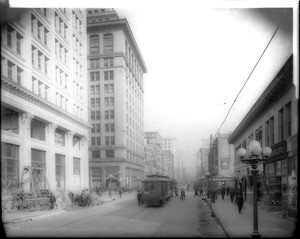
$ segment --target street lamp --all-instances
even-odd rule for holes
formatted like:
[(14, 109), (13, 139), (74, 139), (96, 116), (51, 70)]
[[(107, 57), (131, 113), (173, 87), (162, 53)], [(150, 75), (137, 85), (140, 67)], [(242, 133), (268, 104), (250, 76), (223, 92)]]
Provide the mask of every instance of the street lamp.
[[(246, 155), (246, 149), (242, 148), (239, 148), (237, 152), (238, 156), (241, 158), (241, 162), (252, 165), (252, 169), (251, 171), (253, 178), (253, 231), (252, 238), (260, 238), (261, 235), (259, 234), (258, 229), (258, 221), (257, 200), (257, 181), (256, 181), (259, 170), (257, 169), (257, 165), (259, 161), (265, 161), (270, 156), (272, 152), (271, 148), (267, 147), (263, 149), (262, 149), (260, 144), (258, 141), (254, 140), (249, 143), (249, 148), (250, 154), (249, 158), (244, 158)], [(262, 154), (262, 157), (258, 157)]]

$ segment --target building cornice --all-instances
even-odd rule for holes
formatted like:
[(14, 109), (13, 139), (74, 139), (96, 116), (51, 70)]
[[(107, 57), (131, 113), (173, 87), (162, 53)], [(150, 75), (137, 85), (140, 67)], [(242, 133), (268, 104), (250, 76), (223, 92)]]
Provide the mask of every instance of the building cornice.
[(258, 118), (279, 100), (293, 85), (293, 55), (291, 55), (279, 72), (265, 90), (256, 102), (237, 127), (231, 134), (228, 138), (229, 145), (231, 144), (251, 125), (255, 122), (257, 118)]
[(91, 129), (92, 125), (82, 120), (76, 118), (72, 115), (66, 112), (55, 105), (30, 91), (29, 90), (4, 76), (2, 76), (1, 79), (1, 85), (2, 89), (7, 91), (17, 96), (38, 106), (54, 114), (71, 122), (87, 129)]
[(127, 20), (127, 19), (123, 18), (125, 19), (115, 19), (107, 21), (99, 22), (93, 22), (87, 23), (87, 26), (88, 32), (92, 32), (100, 30), (102, 31), (105, 30), (110, 30), (115, 29), (122, 28), (127, 36), (126, 36), (129, 41), (131, 46), (133, 46), (132, 49), (133, 49), (142, 69), (143, 73), (147, 73), (147, 68), (143, 59), (140, 51)]

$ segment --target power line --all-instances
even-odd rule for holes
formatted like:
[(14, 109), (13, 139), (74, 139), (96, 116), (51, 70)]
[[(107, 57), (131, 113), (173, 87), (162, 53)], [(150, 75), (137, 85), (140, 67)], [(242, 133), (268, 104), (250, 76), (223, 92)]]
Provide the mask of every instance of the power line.
[(233, 106), (237, 99), (240, 94), (248, 81), (250, 78), (256, 67), (264, 54), (268, 47), (274, 37), (276, 33), (279, 28), (279, 25), (273, 34), (267, 45), (259, 58), (252, 70), (242, 87), (235, 98), (230, 108), (223, 121), (221, 125), (213, 137), (213, 140), (219, 132), (221, 128), (225, 122), (230, 112), (233, 107)]

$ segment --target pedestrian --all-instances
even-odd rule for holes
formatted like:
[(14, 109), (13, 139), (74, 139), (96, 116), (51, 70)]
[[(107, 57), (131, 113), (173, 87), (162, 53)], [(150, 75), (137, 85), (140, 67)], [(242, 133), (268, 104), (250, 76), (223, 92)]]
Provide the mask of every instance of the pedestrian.
[(119, 188), (119, 193), (121, 199), (122, 192), (121, 188), (120, 190)]
[(203, 190), (204, 189), (200, 188), (200, 197), (204, 196), (203, 195)]
[(226, 195), (229, 196), (230, 188), (228, 187), (226, 187)]
[(219, 189), (220, 188), (216, 188), (215, 193), (215, 200), (217, 200), (218, 199)]
[(181, 192), (180, 200), (185, 200), (185, 192), (183, 188), (182, 187)]
[(55, 206), (56, 199), (52, 192), (50, 194), (50, 209), (54, 209), (54, 204)]
[(215, 202), (216, 193), (214, 189), (212, 189), (211, 194), (211, 202), (215, 203), (213, 202)]
[(199, 197), (198, 191), (195, 187), (195, 192), (194, 197), (197, 196)]
[(237, 204), (240, 215), (241, 214), (241, 210), (243, 206), (244, 202), (242, 195), (240, 195), (237, 200)]
[(175, 198), (178, 198), (178, 190), (179, 189), (175, 188)]
[(138, 205), (141, 205), (141, 202), (142, 194), (139, 189), (137, 196), (138, 201)]
[(224, 200), (225, 192), (225, 188), (223, 186), (221, 190), (222, 200)]
[(237, 200), (238, 200), (240, 193), (238, 189), (235, 194), (235, 204), (237, 204)]
[(234, 190), (232, 187), (230, 190), (230, 197), (232, 204), (234, 200), (234, 193), (235, 195)]

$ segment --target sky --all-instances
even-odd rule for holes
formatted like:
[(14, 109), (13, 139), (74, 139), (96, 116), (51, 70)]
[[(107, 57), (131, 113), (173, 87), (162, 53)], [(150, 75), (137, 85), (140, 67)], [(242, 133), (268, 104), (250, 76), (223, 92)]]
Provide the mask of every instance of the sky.
[[(144, 77), (144, 131), (157, 131), (164, 138), (176, 138), (178, 147), (185, 167), (191, 174), (195, 173), (196, 153), (204, 144), (205, 139), (209, 140), (211, 134), (215, 136), (224, 119), (242, 86), (247, 82), (236, 101), (225, 122), (220, 129), (220, 133), (230, 133), (235, 129), (289, 57), (295, 50), (295, 34), (293, 34), (293, 9), (296, 1), (225, 1), (169, 0), (122, 0), (111, 0), (61, 1), (40, 1), (29, 1), (34, 6), (55, 7), (113, 7), (119, 15), (127, 19), (148, 70)], [(10, 3), (22, 4), (22, 1), (15, 0)], [(252, 74), (250, 74), (257, 62), (258, 63)]]

